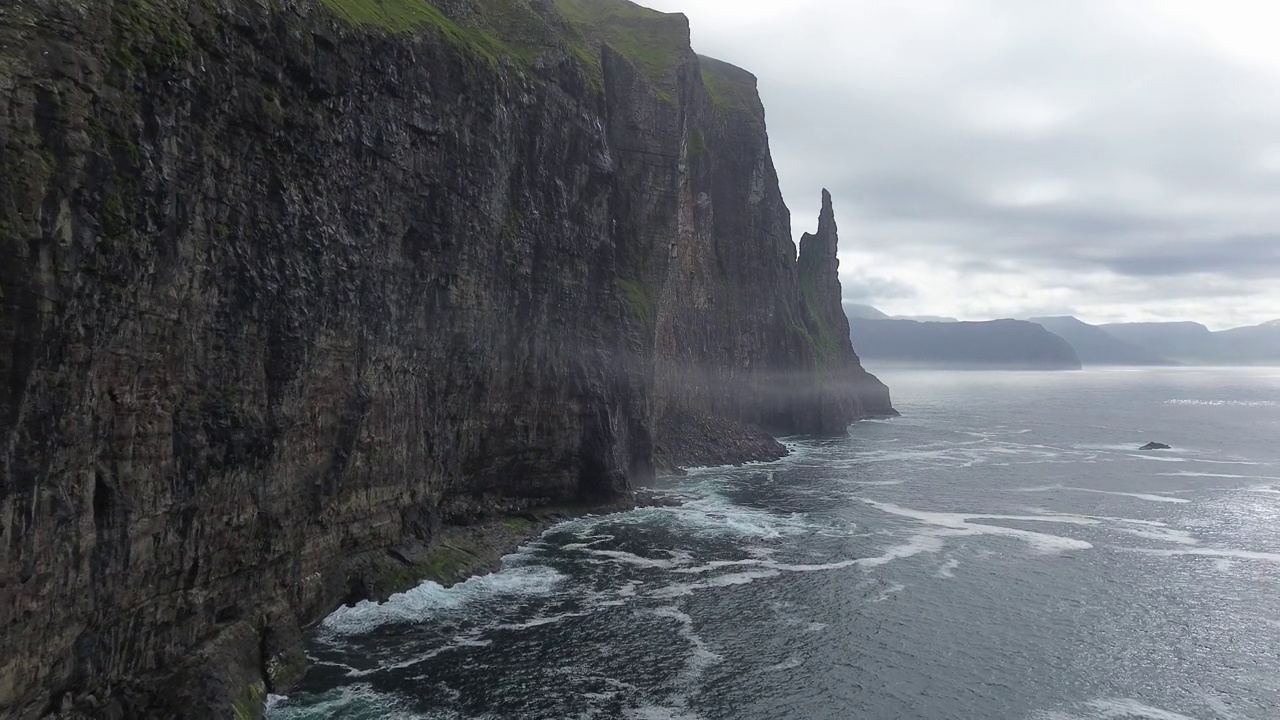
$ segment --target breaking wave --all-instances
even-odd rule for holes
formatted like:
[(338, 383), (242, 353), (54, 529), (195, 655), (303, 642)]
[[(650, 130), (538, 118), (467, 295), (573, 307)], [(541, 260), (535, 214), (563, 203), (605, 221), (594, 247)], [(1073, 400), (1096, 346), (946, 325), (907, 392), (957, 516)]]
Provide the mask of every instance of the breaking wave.
[(385, 602), (362, 601), (352, 606), (339, 608), (321, 623), (321, 632), (339, 635), (353, 635), (367, 633), (385, 624), (417, 622), (447, 612), (463, 610), (472, 603), (501, 596), (532, 595), (548, 595), (565, 579), (563, 575), (550, 567), (534, 565), (525, 567), (509, 567), (499, 572), (473, 577), (462, 583), (446, 588), (430, 580), (404, 593), (393, 595)]

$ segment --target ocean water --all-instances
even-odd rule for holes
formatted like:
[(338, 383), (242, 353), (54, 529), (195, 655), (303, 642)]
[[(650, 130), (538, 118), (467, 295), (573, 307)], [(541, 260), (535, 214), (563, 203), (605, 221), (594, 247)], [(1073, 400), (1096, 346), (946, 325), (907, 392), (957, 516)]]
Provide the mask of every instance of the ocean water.
[[(1044, 373), (886, 373), (903, 418), (857, 424), (839, 440), (793, 439), (791, 456), (776, 463), (699, 471), (661, 483), (686, 497), (686, 505), (576, 520), (556, 527), (504, 561), (504, 570), (448, 589), (429, 583), (380, 605), (364, 603), (328, 617), (309, 644), (314, 667), (298, 692), (270, 699), (271, 720), (326, 718), (962, 718), (1220, 720), (1280, 718), (1280, 370), (1159, 369)], [(1172, 451), (1138, 452), (1150, 439), (1169, 443)]]

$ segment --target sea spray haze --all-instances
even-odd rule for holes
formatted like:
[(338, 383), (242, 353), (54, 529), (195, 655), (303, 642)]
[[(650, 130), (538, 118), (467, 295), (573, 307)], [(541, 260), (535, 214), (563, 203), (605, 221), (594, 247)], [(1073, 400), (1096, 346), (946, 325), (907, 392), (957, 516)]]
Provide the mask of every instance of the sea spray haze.
[(469, 552), (437, 544), (447, 529), (517, 513), (630, 502), (633, 480), (703, 460), (702, 448), (718, 446), (724, 462), (777, 456), (770, 433), (837, 432), (868, 412), (889, 412), (887, 390), (862, 370), (825, 311), (840, 304), (829, 246), (802, 275), (828, 279), (804, 293), (752, 75), (691, 51), (686, 20), (619, 1), (387, 0), (113, 0), (41, 0), (0, 9), (0, 365), (0, 717), (255, 717), (269, 691), (286, 692), (305, 666), (300, 631), (342, 603), (412, 585)]

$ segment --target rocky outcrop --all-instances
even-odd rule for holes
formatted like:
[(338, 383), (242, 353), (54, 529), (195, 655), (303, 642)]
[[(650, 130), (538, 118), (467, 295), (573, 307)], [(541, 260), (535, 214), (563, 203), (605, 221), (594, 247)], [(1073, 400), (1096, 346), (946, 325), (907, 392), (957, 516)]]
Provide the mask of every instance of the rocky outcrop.
[(838, 270), (838, 235), (831, 195), (823, 188), (817, 233), (802, 235), (798, 261), (798, 273), (805, 326), (819, 353), (819, 381), (822, 385), (820, 395), (824, 404), (819, 430), (823, 432), (835, 432), (848, 426), (849, 418), (898, 415), (891, 405), (888, 387), (865, 370), (849, 341), (849, 322), (841, 301), (842, 294)]
[(814, 334), (839, 292), (828, 281), (802, 297), (802, 277), (825, 269), (799, 270), (751, 75), (692, 53), (683, 16), (657, 14), (620, 1), (420, 0), (42, 0), (0, 7), (0, 491), (0, 717), (255, 717), (267, 690), (284, 688), (300, 666), (299, 632), (345, 599), (380, 594), (388, 577), (416, 578), (441, 565), (445, 530), (520, 514), (629, 503), (632, 481), (736, 447), (727, 462), (777, 455), (770, 433), (838, 432), (865, 413), (888, 409), (887, 392), (849, 392), (865, 379), (851, 351)]

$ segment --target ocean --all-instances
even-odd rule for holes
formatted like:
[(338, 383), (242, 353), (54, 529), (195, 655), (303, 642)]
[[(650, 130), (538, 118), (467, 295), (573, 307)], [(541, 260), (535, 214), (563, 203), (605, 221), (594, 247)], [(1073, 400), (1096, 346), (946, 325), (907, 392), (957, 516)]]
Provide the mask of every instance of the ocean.
[[(1280, 369), (1171, 368), (1048, 373), (884, 372), (903, 418), (857, 423), (843, 439), (787, 439), (792, 455), (775, 463), (699, 470), (658, 483), (684, 496), (685, 505), (578, 519), (554, 527), (505, 560), (502, 571), (446, 589), (429, 582), (382, 605), (367, 602), (334, 612), (308, 642), (313, 667), (297, 692), (270, 700), (271, 720), (330, 718), (726, 718), (961, 718), (1219, 720), (1280, 718)], [(1139, 452), (1147, 441), (1168, 443), (1172, 450)]]

